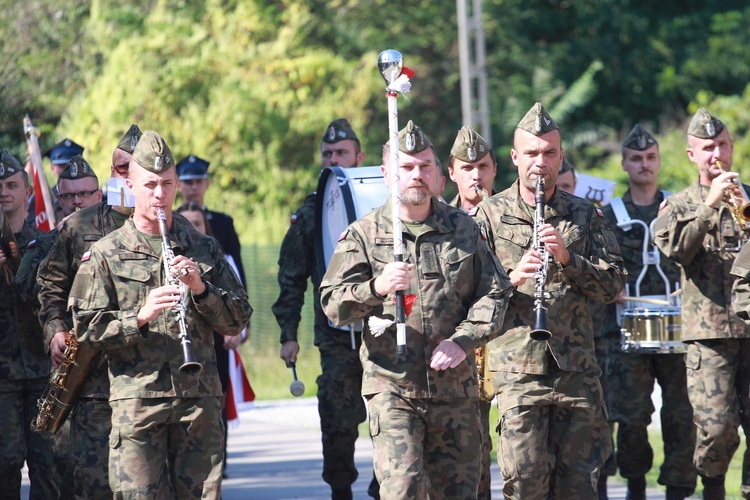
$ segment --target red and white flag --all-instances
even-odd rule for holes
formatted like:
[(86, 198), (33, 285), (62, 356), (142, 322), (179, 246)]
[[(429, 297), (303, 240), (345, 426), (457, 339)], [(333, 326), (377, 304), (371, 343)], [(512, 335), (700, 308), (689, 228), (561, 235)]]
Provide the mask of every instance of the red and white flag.
[(46, 177), (44, 173), (41, 154), (38, 142), (39, 130), (33, 126), (28, 115), (24, 119), (24, 132), (26, 137), (29, 155), (29, 159), (32, 171), (35, 206), (35, 226), (39, 229), (45, 232), (49, 232), (54, 227), (56, 223), (53, 204), (50, 196), (50, 192)]
[(226, 409), (228, 425), (234, 429), (239, 423), (238, 407), (240, 404), (254, 401), (255, 395), (250, 384), (244, 368), (240, 354), (236, 349), (229, 350), (229, 383)]

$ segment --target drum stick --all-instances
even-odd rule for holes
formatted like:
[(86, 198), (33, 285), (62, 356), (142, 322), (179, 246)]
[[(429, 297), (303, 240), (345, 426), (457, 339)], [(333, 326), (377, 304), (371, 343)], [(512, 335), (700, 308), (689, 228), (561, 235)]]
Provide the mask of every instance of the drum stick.
[(295, 363), (290, 363), (290, 368), (292, 369), (293, 377), (293, 381), (290, 385), (290, 392), (293, 396), (298, 397), (304, 393), (305, 389), (304, 383), (298, 380), (296, 371), (296, 367)]
[(647, 303), (657, 305), (663, 305), (667, 306), (671, 305), (669, 301), (665, 300), (655, 299), (641, 297), (623, 296), (623, 300), (627, 301)]

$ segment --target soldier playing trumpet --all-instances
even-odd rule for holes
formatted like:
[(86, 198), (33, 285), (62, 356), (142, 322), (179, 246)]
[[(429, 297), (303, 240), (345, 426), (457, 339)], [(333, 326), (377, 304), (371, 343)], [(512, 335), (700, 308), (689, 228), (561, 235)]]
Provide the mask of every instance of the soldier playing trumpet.
[[(457, 185), (458, 193), (449, 205), (468, 212), (493, 193), (493, 184), (497, 169), (494, 152), (489, 144), (473, 128), (463, 127), (459, 130), (451, 150), (448, 165), (449, 176)], [(493, 382), (488, 369), (487, 344), (477, 349), (477, 367), (479, 380), (480, 416), (482, 427), (482, 469), (477, 498), (481, 500), (491, 498), (491, 476), (490, 472), (492, 444), (490, 432), (489, 414), (494, 393)]]
[[(737, 277), (730, 275), (730, 269), (747, 235), (741, 224), (734, 220), (732, 206), (725, 201), (734, 194), (739, 182), (737, 173), (731, 171), (733, 155), (733, 142), (726, 124), (701, 107), (691, 119), (687, 132), (687, 157), (698, 166), (698, 181), (668, 198), (655, 225), (655, 242), (666, 256), (676, 261), (681, 269), (683, 287), (682, 312), (683, 340), (688, 343), (686, 358), (688, 393), (698, 431), (693, 461), (702, 480), (704, 498), (723, 499), (725, 495), (724, 480), (730, 461), (740, 442), (738, 427), (742, 425), (747, 440), (750, 435), (750, 401), (747, 396), (750, 389), (750, 327), (737, 316), (731, 306), (731, 290)], [(750, 457), (746, 452), (743, 465), (742, 492), (744, 498), (750, 496)]]

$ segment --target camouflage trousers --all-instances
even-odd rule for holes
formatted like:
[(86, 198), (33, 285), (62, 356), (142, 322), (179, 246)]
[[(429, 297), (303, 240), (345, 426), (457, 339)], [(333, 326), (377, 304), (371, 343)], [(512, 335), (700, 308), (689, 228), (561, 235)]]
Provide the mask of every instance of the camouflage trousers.
[(380, 498), (385, 500), (394, 499), (465, 499), (476, 498), (481, 464), (478, 398), (407, 398), (394, 393), (384, 392), (368, 397), (370, 431), (373, 436), (375, 473), (380, 484)]
[(112, 426), (111, 421), (111, 409), (108, 400), (86, 398), (78, 401), (71, 414), (71, 433), (74, 494), (76, 499), (111, 499), (113, 494), (108, 481), (109, 438)]
[(610, 381), (612, 418), (618, 423), (617, 442), (617, 461), (622, 477), (635, 478), (643, 476), (652, 468), (653, 451), (648, 441), (648, 426), (651, 422), (654, 407), (651, 397), (656, 380), (661, 387), (662, 405), (660, 413), (662, 436), (664, 447), (664, 462), (661, 467), (658, 482), (663, 485), (678, 486), (694, 489), (696, 484), (696, 472), (691, 460), (695, 447), (695, 429), (693, 425), (693, 413), (688, 396), (684, 354), (651, 354), (618, 352), (612, 356), (613, 375)]
[(223, 452), (223, 427), (221, 422), (220, 401), (218, 397), (198, 398), (165, 398), (117, 400), (111, 402), (112, 414), (112, 429), (109, 442), (109, 482), (116, 499), (186, 499), (193, 498), (220, 499)]
[(497, 372), (494, 378), (498, 393), (499, 424), (498, 461), (504, 481), (503, 490), (506, 499), (560, 499), (575, 498), (580, 500), (597, 499), (597, 484), (601, 467), (610, 453), (611, 439), (597, 371), (587, 373), (562, 371), (552, 362), (546, 375)]
[(750, 498), (750, 451), (748, 446), (750, 438), (750, 339), (723, 339), (698, 341), (689, 343), (686, 357), (688, 392), (694, 413), (694, 421), (698, 429), (697, 442), (694, 455), (694, 462), (699, 474), (706, 477), (725, 476), (731, 460), (740, 443), (738, 428), (742, 424), (745, 436), (745, 450), (742, 469), (742, 493), (745, 498)]
[(482, 444), (481, 445), (481, 472), (477, 496), (477, 500), (491, 500), (491, 469), (492, 463), (491, 456), (492, 446), (490, 418), (490, 413), (492, 402), (479, 401), (480, 419)]
[(358, 474), (354, 460), (355, 443), (359, 435), (358, 425), (367, 419), (367, 413), (361, 393), (363, 371), (358, 351), (346, 345), (320, 346), (321, 363), (322, 373), (317, 380), (318, 411), (320, 416), (324, 464), (322, 478), (333, 488), (347, 489), (356, 481)]
[(601, 468), (600, 476), (611, 476), (617, 474), (617, 463), (615, 454), (614, 437), (614, 422), (612, 418), (611, 400), (612, 398), (609, 386), (609, 380), (613, 375), (614, 364), (612, 360), (621, 350), (619, 332), (610, 332), (594, 337), (596, 359), (601, 370), (600, 381), (604, 401), (608, 414), (608, 422), (610, 430), (611, 451), (605, 463)]
[(30, 482), (30, 500), (46, 500), (58, 497), (57, 473), (56, 473), (51, 442), (38, 433), (30, 430), (31, 421), (37, 414), (37, 402), (42, 393), (47, 381), (47, 377), (33, 379), (13, 380), (0, 380), (0, 419), (2, 431), (0, 433), (0, 498), (21, 498), (21, 470), (25, 461), (28, 465)]

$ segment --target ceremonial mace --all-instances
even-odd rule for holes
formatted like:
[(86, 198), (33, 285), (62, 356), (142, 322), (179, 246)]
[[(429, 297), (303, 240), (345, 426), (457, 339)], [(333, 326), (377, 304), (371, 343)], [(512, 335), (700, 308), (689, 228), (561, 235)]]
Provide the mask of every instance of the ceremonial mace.
[(297, 376), (296, 367), (295, 363), (289, 363), (293, 373), (293, 381), (290, 385), (289, 389), (291, 394), (296, 397), (300, 396), (304, 393), (305, 389), (304, 383), (298, 380)]
[[(389, 49), (380, 53), (378, 57), (378, 68), (387, 85), (386, 90), (386, 95), (388, 102), (390, 165), (392, 213), (393, 221), (393, 237), (394, 261), (403, 263), (403, 249), (400, 190), (397, 97), (399, 93), (405, 93), (409, 91), (411, 86), (409, 78), (414, 72), (403, 66), (403, 57), (401, 53), (395, 50)], [(406, 351), (406, 331), (405, 324), (404, 291), (400, 290), (396, 292), (396, 325), (397, 353), (403, 355)]]

